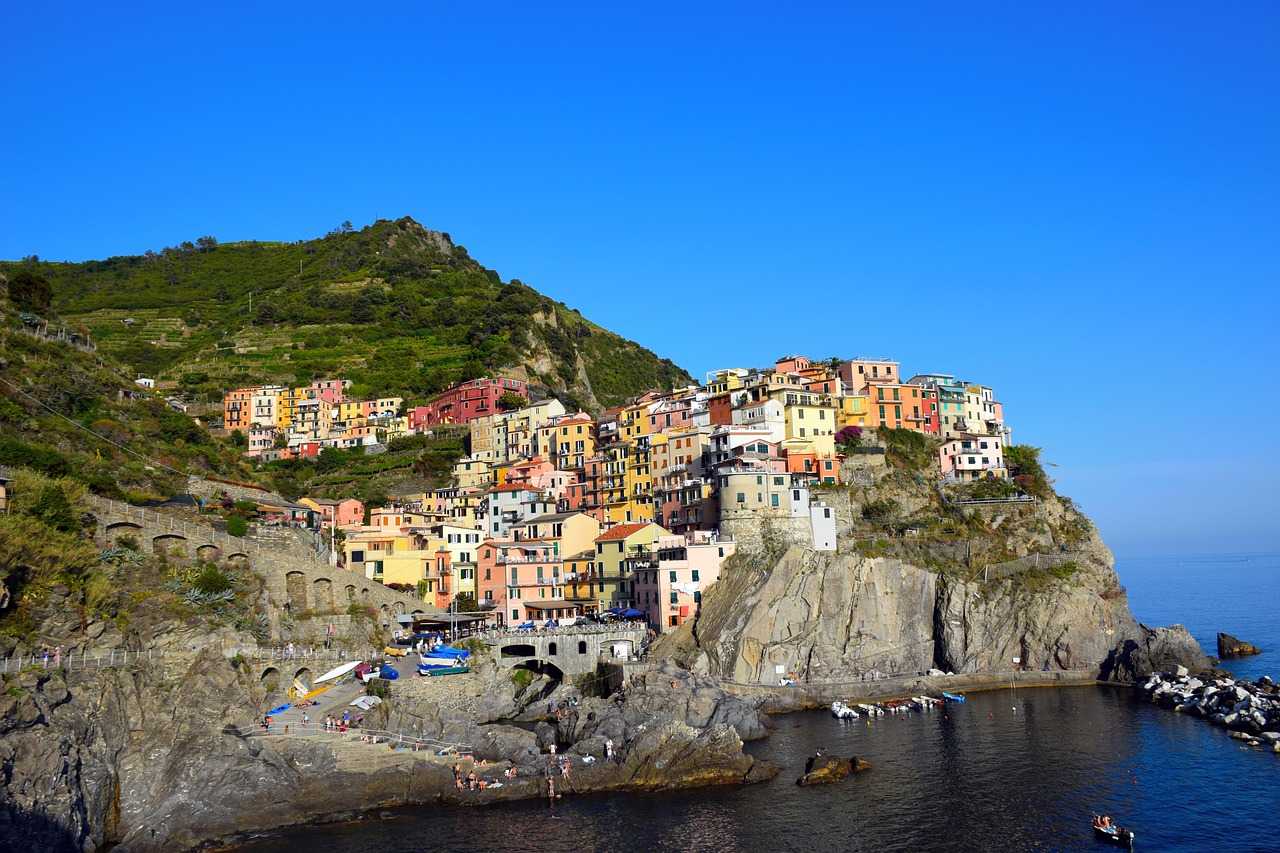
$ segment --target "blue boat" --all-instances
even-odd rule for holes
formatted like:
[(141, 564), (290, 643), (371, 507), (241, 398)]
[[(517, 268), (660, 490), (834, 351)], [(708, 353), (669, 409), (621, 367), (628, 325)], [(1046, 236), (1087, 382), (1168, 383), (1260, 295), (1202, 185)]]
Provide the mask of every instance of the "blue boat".
[(961, 694), (956, 694), (943, 692), (943, 697), (946, 702), (963, 703), (966, 701), (966, 697)]
[(444, 647), (426, 652), (424, 657), (435, 658), (445, 658), (457, 660), (466, 660), (470, 655), (470, 650)]

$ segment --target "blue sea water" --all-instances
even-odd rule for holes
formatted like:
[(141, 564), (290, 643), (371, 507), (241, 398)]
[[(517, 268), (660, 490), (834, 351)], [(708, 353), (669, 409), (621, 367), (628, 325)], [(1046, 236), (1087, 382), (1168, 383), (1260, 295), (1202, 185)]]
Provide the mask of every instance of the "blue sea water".
[[(350, 853), (453, 850), (776, 851), (1065, 851), (1109, 849), (1088, 827), (1090, 815), (1103, 810), (1137, 832), (1137, 850), (1184, 851), (1230, 850), (1251, 853), (1280, 850), (1280, 757), (1230, 740), (1220, 728), (1138, 701), (1131, 689), (1086, 687), (1004, 690), (972, 694), (965, 704), (926, 714), (839, 722), (823, 711), (781, 715), (774, 736), (748, 746), (753, 753), (784, 768), (775, 780), (763, 785), (661, 794), (565, 797), (552, 818), (544, 802), (517, 803), (490, 809), (425, 807), (397, 810), (398, 819), (299, 830), (256, 842), (244, 849), (264, 853), (309, 849)], [(1280, 676), (1279, 555), (1241, 555), (1216, 558), (1122, 560), (1117, 567), (1136, 617), (1154, 626), (1183, 622), (1212, 654), (1217, 631), (1227, 631), (1264, 649), (1264, 655), (1228, 662), (1240, 677)], [(817, 748), (870, 760), (874, 768), (839, 785), (801, 789), (793, 782)]]

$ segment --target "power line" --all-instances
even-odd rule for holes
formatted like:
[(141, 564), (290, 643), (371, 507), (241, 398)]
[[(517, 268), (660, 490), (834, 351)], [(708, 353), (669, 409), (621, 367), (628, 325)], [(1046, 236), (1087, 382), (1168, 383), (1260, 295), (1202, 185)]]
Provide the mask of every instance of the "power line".
[(0, 377), (0, 381), (11, 388), (17, 393), (30, 400), (56, 416), (61, 418), (81, 430), (119, 449), (155, 466), (185, 477), (189, 476), (188, 472), (181, 471), (144, 455), (132, 449), (95, 432), (72, 418), (62, 413), (18, 387), (4, 377)]

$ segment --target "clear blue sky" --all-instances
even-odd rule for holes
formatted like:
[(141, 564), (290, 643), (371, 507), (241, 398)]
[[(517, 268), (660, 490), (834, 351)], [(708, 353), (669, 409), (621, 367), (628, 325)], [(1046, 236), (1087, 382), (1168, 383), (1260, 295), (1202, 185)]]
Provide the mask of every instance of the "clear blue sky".
[(4, 132), (0, 134), (0, 256), (77, 260), (143, 252), (210, 234), (221, 240), (314, 238), (340, 223), (409, 216), (451, 235), (505, 278), (518, 278), (700, 375), (716, 367), (765, 365), (782, 354), (895, 356), (908, 372), (943, 372), (996, 387), (1017, 441), (1042, 446), (1062, 492), (1079, 500), (1120, 555), (1280, 550), (1280, 465), (1276, 460), (1280, 215), (1280, 7), (1273, 3), (765, 4), (418, 4), (61, 4), (7, 3), (1, 13)]

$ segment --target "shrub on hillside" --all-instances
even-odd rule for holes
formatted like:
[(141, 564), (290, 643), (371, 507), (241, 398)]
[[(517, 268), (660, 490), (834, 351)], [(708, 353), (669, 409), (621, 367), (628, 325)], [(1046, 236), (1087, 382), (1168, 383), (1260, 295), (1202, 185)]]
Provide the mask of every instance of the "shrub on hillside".
[(230, 536), (242, 537), (246, 535), (248, 528), (247, 522), (243, 517), (236, 515), (228, 517), (226, 525), (226, 531)]

